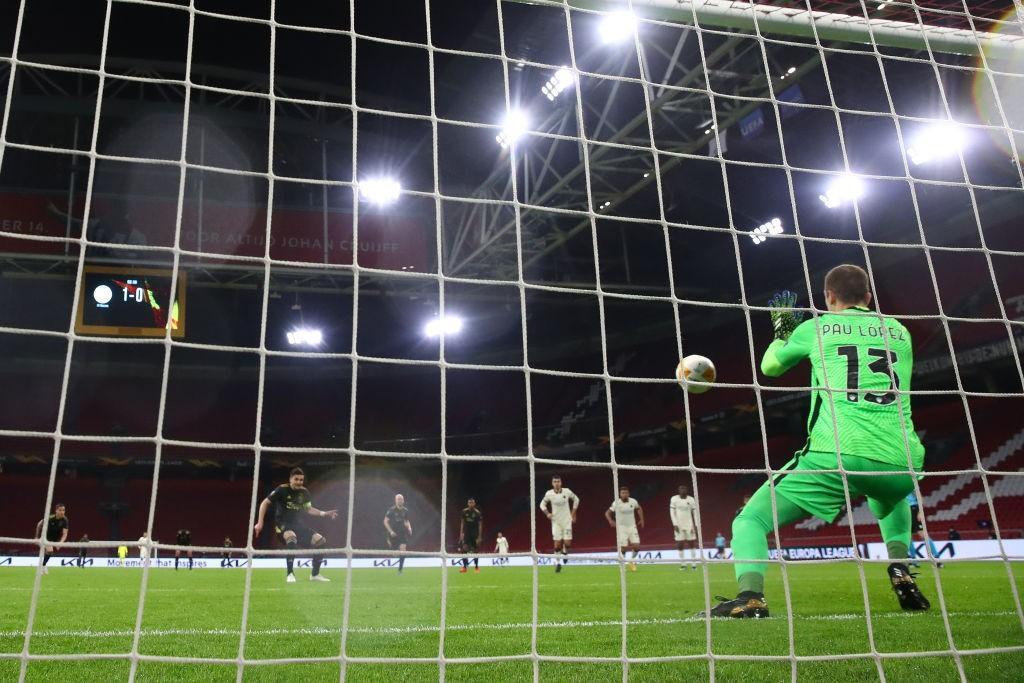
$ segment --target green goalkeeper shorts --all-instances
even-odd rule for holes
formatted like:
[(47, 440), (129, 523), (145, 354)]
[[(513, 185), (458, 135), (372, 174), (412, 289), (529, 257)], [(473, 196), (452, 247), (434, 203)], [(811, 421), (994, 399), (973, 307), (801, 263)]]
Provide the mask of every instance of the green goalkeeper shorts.
[[(807, 512), (829, 523), (833, 522), (846, 505), (843, 477), (839, 471), (835, 453), (815, 451), (797, 454), (775, 476), (775, 492)], [(905, 467), (857, 456), (844, 455), (842, 459), (851, 501), (863, 496), (874, 502), (873, 509), (889, 510), (914, 490), (914, 476)], [(892, 472), (892, 474), (857, 474), (862, 472)], [(830, 472), (804, 472), (804, 470), (833, 470)]]

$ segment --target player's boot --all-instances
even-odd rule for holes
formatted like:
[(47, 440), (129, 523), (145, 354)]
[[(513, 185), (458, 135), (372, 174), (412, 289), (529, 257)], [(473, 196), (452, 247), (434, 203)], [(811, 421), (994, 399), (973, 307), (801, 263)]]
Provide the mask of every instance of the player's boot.
[(893, 563), (888, 566), (888, 573), (892, 586), (902, 609), (907, 610), (923, 611), (930, 609), (930, 603), (920, 591), (907, 565), (902, 563)]
[(560, 560), (556, 560), (555, 567), (555, 571), (556, 573), (560, 573), (562, 569), (562, 565)]
[(468, 570), (467, 567), (463, 566), (459, 568), (459, 573), (467, 573)]
[(296, 581), (294, 574), (290, 573), (288, 573), (286, 578), (286, 582), (289, 583), (295, 583)]
[(331, 580), (319, 574), (316, 575), (311, 575), (310, 578), (311, 581), (322, 582), (329, 582)]
[[(742, 618), (749, 618), (760, 619), (769, 617), (769, 611), (763, 594), (748, 591), (740, 593), (733, 601), (717, 595), (715, 599), (721, 601), (711, 609), (711, 617)], [(704, 616), (703, 612), (698, 616)]]
[(475, 573), (480, 573), (480, 571), (479, 567), (475, 567), (474, 572)]
[(636, 562), (630, 562), (629, 566), (630, 570), (630, 571), (635, 572), (637, 571), (637, 566)]

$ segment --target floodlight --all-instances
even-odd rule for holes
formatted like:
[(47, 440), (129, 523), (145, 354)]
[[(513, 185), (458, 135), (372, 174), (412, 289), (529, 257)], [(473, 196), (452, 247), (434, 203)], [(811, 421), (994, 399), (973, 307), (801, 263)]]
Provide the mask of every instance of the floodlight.
[(859, 178), (850, 174), (845, 174), (834, 178), (828, 186), (824, 194), (819, 195), (819, 199), (824, 203), (827, 208), (832, 209), (857, 200), (864, 195), (864, 187)]
[(755, 244), (759, 244), (765, 242), (768, 236), (782, 234), (784, 230), (781, 220), (776, 217), (764, 223), (750, 232), (751, 238)]
[(322, 330), (311, 328), (297, 328), (286, 333), (287, 340), (290, 345), (299, 346), (317, 346), (321, 344), (323, 340)]
[(541, 91), (549, 101), (553, 101), (557, 97), (565, 90), (575, 84), (576, 80), (575, 72), (567, 67), (562, 67), (546, 82)]
[(449, 336), (458, 334), (463, 329), (463, 321), (460, 317), (451, 315), (447, 315), (433, 319), (427, 322), (424, 328), (424, 334), (428, 337)]
[(509, 111), (506, 115), (502, 125), (502, 131), (496, 136), (496, 140), (502, 148), (506, 148), (520, 140), (526, 133), (529, 128), (530, 123), (527, 114), (521, 110), (515, 109)]
[(373, 178), (364, 180), (358, 182), (360, 197), (365, 201), (380, 205), (391, 204), (399, 198), (402, 190), (400, 183), (392, 178)]
[(942, 122), (927, 127), (914, 137), (913, 142), (907, 146), (906, 151), (912, 162), (916, 165), (924, 164), (932, 161), (956, 156), (964, 148), (965, 138), (963, 130), (953, 122)]
[(636, 17), (632, 13), (624, 11), (619, 11), (607, 15), (601, 22), (599, 26), (598, 31), (602, 41), (606, 43), (617, 43), (622, 42), (632, 37), (636, 31), (637, 25)]

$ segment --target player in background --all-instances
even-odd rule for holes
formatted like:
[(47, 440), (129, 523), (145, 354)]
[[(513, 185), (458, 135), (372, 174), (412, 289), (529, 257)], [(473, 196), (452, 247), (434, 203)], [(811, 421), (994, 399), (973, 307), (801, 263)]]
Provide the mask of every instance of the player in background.
[(716, 535), (714, 540), (715, 544), (715, 559), (725, 559), (726, 539), (720, 530)]
[[(138, 540), (140, 561), (143, 567), (148, 564), (150, 550), (147, 544), (149, 540), (148, 532), (143, 532), (143, 533)], [(177, 558), (176, 563), (177, 565)], [(190, 564), (191, 566), (191, 559)]]
[(124, 567), (128, 552), (128, 547), (124, 545), (117, 546), (118, 566), (120, 567)]
[[(176, 536), (176, 543), (180, 546), (189, 546), (186, 551), (188, 560), (188, 569), (193, 570), (193, 552), (191, 548), (191, 532), (187, 529), (179, 529)], [(179, 560), (183, 551), (180, 548), (175, 550), (175, 570), (177, 570), (179, 565)]]
[[(77, 562), (77, 566), (80, 568), (84, 568), (88, 552), (88, 548), (83, 546), (79, 548), (79, 554)], [(81, 543), (88, 543), (90, 539), (87, 534), (83, 534), (79, 541)]]
[(644, 528), (644, 517), (642, 508), (636, 500), (630, 497), (629, 487), (620, 486), (619, 495), (605, 512), (605, 516), (610, 526), (616, 530), (617, 546), (620, 554), (624, 557), (627, 550), (632, 550), (632, 560), (629, 564), (630, 571), (637, 571), (636, 559), (638, 555), (640, 541), (638, 528)]
[[(394, 505), (387, 510), (383, 521), (387, 536), (388, 547), (393, 550), (397, 550), (403, 553), (407, 550), (407, 543), (412, 534), (412, 529), (409, 517), (409, 511), (405, 504), (404, 495), (396, 494), (394, 500)], [(399, 555), (398, 573), (402, 574), (404, 567), (404, 555)]]
[[(337, 510), (321, 510), (313, 507), (310, 493), (304, 486), (304, 471), (297, 467), (289, 472), (289, 482), (278, 486), (261, 502), (254, 531), (257, 536), (261, 533), (268, 509), (273, 505), (275, 518), (275, 532), (280, 535), (288, 550), (296, 550), (300, 542), (309, 547), (320, 547), (326, 543), (325, 537), (307, 526), (306, 519), (310, 517), (337, 519)], [(323, 559), (320, 555), (314, 555), (310, 580), (325, 582), (331, 581), (319, 574)], [(286, 558), (286, 582), (293, 584), (296, 580), (293, 572), (294, 556), (289, 554)]]
[(694, 571), (697, 567), (696, 560), (700, 558), (697, 546), (696, 521), (695, 513), (696, 509), (695, 499), (689, 495), (688, 487), (684, 484), (679, 484), (677, 495), (672, 496), (670, 500), (670, 518), (680, 559), (680, 570), (685, 569), (685, 560), (692, 555), (691, 567)]
[[(768, 549), (766, 534), (811, 514), (831, 524), (845, 506), (844, 478), (837, 468), (841, 463), (852, 500), (865, 495), (870, 509), (878, 521), (891, 563), (886, 572), (902, 609), (925, 610), (931, 606), (917, 586), (906, 563), (911, 539), (911, 517), (906, 495), (914, 489), (914, 473), (923, 469), (924, 450), (912, 424), (910, 395), (913, 351), (910, 334), (900, 322), (869, 310), (872, 299), (867, 273), (856, 265), (840, 265), (825, 275), (824, 287), (828, 313), (802, 323), (792, 310), (797, 296), (789, 291), (776, 295), (770, 303), (775, 338), (764, 354), (760, 370), (769, 377), (778, 377), (806, 359), (811, 364), (811, 403), (806, 446), (774, 476), (774, 506), (768, 481), (759, 488), (733, 522), (732, 549), (739, 592), (736, 599), (719, 603), (712, 611), (712, 616), (761, 618), (769, 615), (763, 591)], [(835, 470), (827, 473), (805, 473), (801, 470)], [(885, 471), (885, 475), (859, 474)]]
[[(47, 518), (38, 522), (36, 532), (36, 538), (42, 537), (44, 522), (46, 527), (45, 540), (54, 544), (64, 543), (67, 539), (69, 532), (69, 523), (66, 514), (66, 507), (63, 503), (54, 504), (54, 513)], [(46, 566), (54, 550), (54, 546), (48, 544), (44, 549), (42, 574), (47, 574), (49, 570)]]
[[(938, 559), (938, 549), (936, 545), (925, 530), (925, 517), (915, 493), (911, 492), (907, 497), (907, 501), (910, 507), (912, 524), (912, 533), (916, 533), (921, 541), (927, 543), (932, 557)], [(912, 559), (917, 559), (912, 544), (910, 550), (908, 557)], [(909, 564), (915, 568), (919, 567), (919, 562), (913, 561)], [(936, 562), (936, 568), (942, 568), (943, 564), (940, 562)]]
[(552, 523), (552, 535), (555, 555), (561, 554), (561, 560), (556, 559), (555, 564), (556, 573), (560, 572), (563, 564), (568, 563), (568, 553), (571, 546), (572, 536), (572, 525), (576, 522), (577, 512), (580, 500), (570, 489), (562, 487), (561, 477), (556, 476), (551, 479), (552, 488), (546, 492), (539, 506), (541, 510)]
[[(474, 498), (468, 498), (467, 507), (461, 511), (459, 536), (460, 545), (465, 553), (474, 555), (479, 552), (479, 547), (482, 540), (482, 513), (477, 506)], [(468, 570), (469, 558), (465, 556), (462, 560), (462, 567), (459, 572), (465, 574)], [(474, 556), (473, 561), (476, 573), (479, 573), (479, 558)]]
[(497, 554), (501, 556), (507, 556), (509, 552), (509, 546), (508, 539), (500, 532), (498, 532), (496, 538), (496, 543), (494, 551)]

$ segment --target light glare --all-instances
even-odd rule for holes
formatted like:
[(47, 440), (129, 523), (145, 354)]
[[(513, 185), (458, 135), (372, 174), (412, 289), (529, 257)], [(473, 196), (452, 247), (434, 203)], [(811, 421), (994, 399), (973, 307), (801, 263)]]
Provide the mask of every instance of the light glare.
[(566, 89), (575, 85), (576, 79), (575, 73), (567, 67), (563, 67), (558, 70), (546, 83), (540, 91), (546, 96), (549, 101), (553, 101)]
[(755, 244), (760, 244), (766, 241), (768, 236), (782, 234), (784, 229), (780, 218), (774, 218), (769, 221), (752, 230), (750, 234), (752, 239)]
[(824, 194), (819, 195), (819, 199), (830, 209), (836, 208), (847, 203), (851, 203), (861, 198), (864, 193), (863, 183), (855, 176), (846, 174), (833, 179), (827, 188)]
[(427, 322), (424, 328), (424, 334), (428, 337), (449, 336), (459, 334), (463, 327), (463, 320), (459, 317), (450, 315), (446, 315), (441, 317), (433, 319)]
[(530, 126), (529, 118), (523, 110), (510, 110), (506, 115), (502, 125), (503, 127), (502, 131), (496, 136), (496, 140), (502, 148), (506, 148), (518, 142), (526, 133)]
[(953, 122), (943, 122), (929, 126), (916, 135), (912, 143), (906, 147), (906, 151), (912, 162), (916, 165), (925, 164), (935, 160), (944, 159), (957, 156), (962, 150), (965, 142), (963, 130)]
[(622, 42), (632, 37), (636, 31), (637, 25), (636, 17), (632, 13), (623, 11), (611, 13), (601, 21), (598, 31), (602, 41), (606, 43), (615, 43)]
[(400, 196), (402, 189), (399, 182), (391, 178), (373, 178), (360, 181), (358, 184), (361, 198), (366, 201), (380, 205), (385, 205), (395, 202)]
[(323, 340), (322, 330), (311, 328), (297, 328), (286, 333), (287, 340), (290, 345), (317, 346), (321, 344)]

